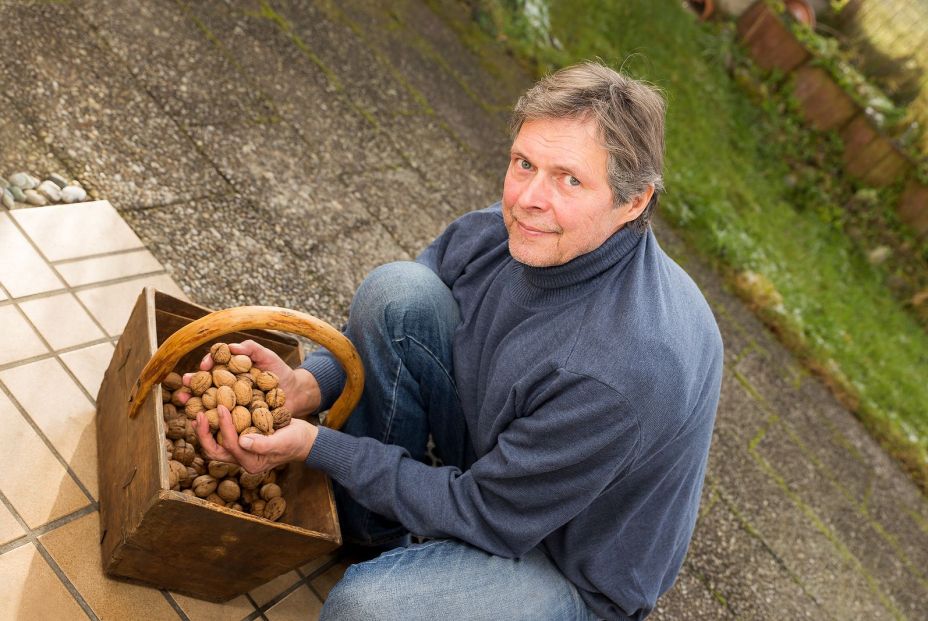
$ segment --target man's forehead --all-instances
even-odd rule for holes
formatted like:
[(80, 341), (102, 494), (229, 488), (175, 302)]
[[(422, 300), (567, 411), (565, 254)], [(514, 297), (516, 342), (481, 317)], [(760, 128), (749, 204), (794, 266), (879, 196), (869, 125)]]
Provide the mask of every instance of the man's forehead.
[(561, 119), (540, 119), (527, 121), (523, 124), (513, 142), (511, 149), (513, 154), (528, 155), (540, 152), (554, 156), (563, 164), (589, 166), (591, 158), (596, 159), (606, 156), (606, 150), (600, 137), (596, 123), (591, 119), (559, 118)]

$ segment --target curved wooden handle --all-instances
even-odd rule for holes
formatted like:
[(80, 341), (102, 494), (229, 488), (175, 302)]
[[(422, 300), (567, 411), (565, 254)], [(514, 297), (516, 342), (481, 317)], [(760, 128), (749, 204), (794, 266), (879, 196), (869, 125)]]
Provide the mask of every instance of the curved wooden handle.
[(233, 332), (251, 329), (264, 329), (277, 330), (304, 336), (318, 343), (330, 351), (341, 364), (347, 375), (346, 384), (341, 394), (327, 414), (325, 425), (338, 430), (345, 422), (360, 398), (364, 382), (364, 371), (359, 355), (351, 342), (331, 325), (309, 314), (277, 307), (255, 306), (245, 306), (216, 311), (192, 322), (178, 330), (164, 341), (143, 369), (129, 396), (129, 417), (133, 418), (155, 384), (160, 382), (188, 352), (220, 336)]

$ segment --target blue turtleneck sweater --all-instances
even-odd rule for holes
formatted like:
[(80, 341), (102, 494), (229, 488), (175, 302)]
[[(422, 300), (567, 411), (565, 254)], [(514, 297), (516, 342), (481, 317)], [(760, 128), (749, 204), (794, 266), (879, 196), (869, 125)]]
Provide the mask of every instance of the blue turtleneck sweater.
[[(460, 217), (416, 259), (438, 273), (459, 303), (462, 319), (453, 342), (454, 374), (477, 460), (466, 472), (453, 467), (434, 468), (411, 459), (404, 449), (322, 428), (306, 463), (327, 472), (368, 508), (396, 520), (418, 535), (454, 537), (494, 554), (515, 558), (540, 545), (578, 590), (594, 612), (607, 619), (640, 619), (652, 610), (659, 595), (671, 586), (683, 561), (695, 523), (719, 395), (722, 370), (722, 342), (714, 317), (695, 283), (661, 250), (651, 230), (643, 234), (624, 227), (597, 249), (558, 267), (532, 268), (515, 261), (510, 254), (499, 204)], [(309, 367), (320, 381), (325, 404), (331, 404), (345, 381), (335, 365), (317, 357)]]

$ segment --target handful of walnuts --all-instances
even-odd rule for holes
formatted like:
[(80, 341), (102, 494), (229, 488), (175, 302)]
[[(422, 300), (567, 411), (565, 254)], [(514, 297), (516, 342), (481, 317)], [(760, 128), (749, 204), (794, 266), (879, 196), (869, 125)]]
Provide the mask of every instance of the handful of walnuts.
[[(219, 423), (218, 406), (223, 405), (230, 411), (237, 434), (271, 434), (290, 423), (292, 415), (285, 406), (286, 396), (278, 386), (278, 378), (273, 372), (257, 369), (248, 355), (233, 355), (226, 343), (215, 343), (210, 350), (214, 365), (211, 371), (197, 371), (190, 377), (189, 386), (184, 386), (181, 373), (171, 372), (162, 380), (163, 410), (165, 426), (165, 448), (169, 461), (169, 481), (171, 489), (199, 497), (211, 502), (273, 521), (278, 520), (287, 506), (276, 483), (277, 473), (284, 465), (263, 473), (251, 474), (236, 464), (210, 460), (201, 453), (193, 423), (200, 412), (204, 413), (217, 443), (222, 444)], [(187, 395), (185, 404), (181, 399), (181, 395)]]

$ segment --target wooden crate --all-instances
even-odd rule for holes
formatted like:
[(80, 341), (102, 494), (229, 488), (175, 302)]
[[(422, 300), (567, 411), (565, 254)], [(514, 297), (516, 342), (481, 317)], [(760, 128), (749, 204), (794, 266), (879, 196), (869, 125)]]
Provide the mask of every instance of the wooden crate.
[[(207, 315), (210, 311), (147, 287), (138, 299), (105, 374), (97, 400), (97, 431), (100, 491), (101, 551), (106, 574), (213, 601), (225, 601), (341, 546), (341, 536), (330, 482), (324, 474), (293, 463), (277, 478), (288, 507), (279, 522), (273, 523), (169, 489), (161, 388), (157, 383), (138, 405), (138, 415), (130, 418), (128, 405), (138, 389), (141, 374), (160, 345), (177, 330)], [(248, 330), (214, 338), (191, 350), (177, 364), (178, 370), (194, 369), (213, 341), (236, 342), (250, 337), (279, 354), (291, 367), (300, 364), (303, 356), (298, 340), (267, 330)]]

